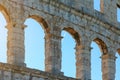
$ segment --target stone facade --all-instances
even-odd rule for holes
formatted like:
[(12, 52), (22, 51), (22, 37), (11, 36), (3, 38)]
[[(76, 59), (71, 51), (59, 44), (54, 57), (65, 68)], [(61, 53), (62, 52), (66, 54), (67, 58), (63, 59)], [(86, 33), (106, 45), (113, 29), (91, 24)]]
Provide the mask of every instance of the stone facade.
[(0, 80), (77, 80), (79, 79), (69, 78), (71, 77), (67, 77), (60, 75), (62, 76), (58, 75), (55, 75), (48, 72), (38, 71), (40, 70), (31, 69), (24, 67), (17, 66), (13, 65), (0, 63)]
[[(7, 21), (7, 25), (6, 27), (8, 30), (8, 38), (7, 47), (8, 45), (7, 54), (7, 60), (8, 64), (0, 64), (0, 74), (1, 80), (76, 80), (74, 79), (65, 77), (61, 71), (61, 53), (62, 55), (61, 48), (61, 41), (62, 37), (61, 35), (61, 31), (64, 30), (68, 32), (72, 35), (76, 42), (76, 53), (75, 51), (76, 57), (76, 79), (85, 80), (91, 80), (91, 48), (90, 46), (92, 41), (95, 41), (99, 46), (102, 52), (102, 57), (101, 55), (102, 63), (102, 74), (103, 80), (114, 80), (115, 78), (115, 63), (116, 59), (115, 54), (118, 51), (120, 54), (120, 22), (117, 21), (117, 8), (118, 4), (120, 7), (120, 0), (101, 0), (101, 11), (96, 11), (93, 6), (94, 2), (93, 0), (0, 0), (0, 10), (4, 15)], [(32, 18), (39, 22), (42, 26), (44, 30), (45, 34), (45, 72), (43, 72), (26, 68), (26, 64), (24, 63), (25, 57), (24, 35), (24, 31), (26, 27), (24, 23), (27, 18)]]

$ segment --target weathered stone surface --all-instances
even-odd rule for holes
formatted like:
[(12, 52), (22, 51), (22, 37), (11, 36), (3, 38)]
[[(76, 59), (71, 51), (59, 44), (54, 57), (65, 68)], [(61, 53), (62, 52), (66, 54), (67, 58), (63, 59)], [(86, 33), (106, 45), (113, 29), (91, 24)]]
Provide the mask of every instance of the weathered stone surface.
[(47, 72), (39, 71), (34, 69), (30, 69), (25, 67), (23, 67), (13, 65), (0, 63), (0, 80), (78, 80), (73, 78), (63, 76), (55, 75)]
[[(0, 10), (4, 15), (7, 21), (7, 25), (6, 28), (8, 29), (7, 56), (7, 63), (9, 64), (0, 64), (0, 80), (76, 80), (74, 79), (63, 76), (64, 72), (61, 72), (61, 59), (62, 55), (61, 48), (61, 38), (62, 40), (61, 32), (62, 30), (66, 30), (68, 32), (72, 35), (76, 42), (76, 53), (75, 51), (76, 57), (76, 78), (83, 80), (90, 80), (91, 78), (91, 49), (90, 45), (92, 41), (95, 41), (100, 47), (103, 55), (102, 56), (102, 62), (103, 80), (114, 80), (115, 78), (115, 53), (118, 51), (120, 54), (120, 22), (117, 21), (117, 5), (119, 5), (120, 7), (120, 0), (101, 0), (101, 11), (98, 11), (94, 10), (93, 5), (94, 4), (93, 0), (0, 0)], [(26, 64), (24, 63), (25, 57), (24, 33), (24, 31), (26, 27), (24, 23), (27, 18), (32, 18), (39, 22), (42, 26), (44, 30), (45, 34), (45, 72), (38, 71), (25, 68)], [(111, 53), (114, 57), (114, 59), (109, 56)], [(13, 66), (11, 65), (16, 65), (20, 67)]]

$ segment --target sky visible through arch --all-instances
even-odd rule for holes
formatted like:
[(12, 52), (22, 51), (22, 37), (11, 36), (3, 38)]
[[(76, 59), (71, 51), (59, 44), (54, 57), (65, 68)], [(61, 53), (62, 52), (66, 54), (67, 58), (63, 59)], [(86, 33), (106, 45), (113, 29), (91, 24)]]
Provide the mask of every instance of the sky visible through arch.
[[(45, 71), (44, 70), (44, 58), (45, 60), (44, 53), (44, 31), (40, 24), (36, 21), (30, 18), (26, 20), (25, 24), (28, 26), (25, 31), (25, 43), (26, 55), (25, 62), (27, 65), (29, 67), (41, 70)], [(62, 39), (62, 70), (61, 70), (66, 76), (75, 77), (76, 68), (75, 65), (75, 41), (69, 33), (63, 30), (61, 35), (65, 38)], [(92, 80), (102, 80), (101, 65), (101, 60), (100, 58), (101, 54), (100, 50), (98, 46), (95, 42), (92, 42), (91, 45), (93, 48), (91, 52), (92, 58), (91, 63), (92, 71)], [(7, 45), (6, 47), (7, 39), (7, 29), (5, 28), (6, 24), (6, 22), (3, 15), (0, 12), (0, 46), (3, 46), (1, 47), (0, 48), (0, 62), (2, 62), (6, 63), (7, 58), (6, 57)], [(118, 57), (116, 63), (117, 61), (116, 67), (117, 71), (116, 78), (115, 80), (119, 80), (120, 78), (119, 76), (120, 72), (120, 66), (119, 68), (120, 62), (120, 56), (117, 54), (116, 56)], [(96, 9), (100, 10), (99, 6), (96, 4), (93, 6), (98, 6)], [(117, 14), (120, 14), (120, 10), (119, 9)], [(97, 3), (97, 0), (95, 0), (95, 3)], [(117, 19), (119, 19), (120, 17)], [(68, 45), (69, 43), (69, 47)], [(69, 58), (68, 56), (69, 54)]]

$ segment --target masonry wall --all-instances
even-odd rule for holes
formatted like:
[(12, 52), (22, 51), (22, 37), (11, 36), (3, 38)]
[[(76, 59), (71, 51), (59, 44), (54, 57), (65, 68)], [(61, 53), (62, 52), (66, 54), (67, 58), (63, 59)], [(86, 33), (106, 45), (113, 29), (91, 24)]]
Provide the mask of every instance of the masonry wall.
[[(64, 30), (68, 32), (72, 35), (76, 42), (75, 52), (76, 58), (76, 78), (82, 80), (91, 80), (91, 42), (94, 41), (99, 45), (102, 53), (101, 57), (102, 61), (102, 76), (103, 80), (114, 80), (115, 78), (116, 67), (115, 64), (116, 58), (115, 53), (120, 51), (120, 24), (117, 20), (117, 14), (116, 12), (117, 6), (116, 4), (120, 5), (118, 0), (110, 0), (112, 1), (105, 0), (101, 0), (102, 4), (101, 9), (103, 11), (98, 11), (94, 10), (93, 5), (93, 0), (40, 0), (1, 0), (0, 3), (0, 9), (1, 11), (4, 15), (7, 21), (7, 25), (6, 28), (8, 29), (7, 56), (7, 63), (9, 64), (0, 64), (1, 75), (2, 75), (0, 79), (5, 80), (20, 80), (18, 79), (27, 80), (43, 80), (47, 78), (49, 80), (74, 80), (76, 79), (65, 77), (63, 73), (62, 71), (61, 73), (61, 61), (62, 56), (61, 47), (61, 38), (62, 40), (61, 32)], [(41, 24), (45, 33), (45, 72), (43, 72), (26, 68), (25, 57), (25, 44), (24, 46), (25, 35), (24, 37), (25, 32), (24, 32), (27, 27), (24, 23), (27, 18), (33, 18)]]
[(61, 75), (55, 75), (50, 73), (37, 70), (33, 69), (31, 69), (24, 67), (17, 66), (13, 65), (0, 63), (0, 80), (78, 80), (73, 78), (62, 76), (63, 75), (59, 76)]

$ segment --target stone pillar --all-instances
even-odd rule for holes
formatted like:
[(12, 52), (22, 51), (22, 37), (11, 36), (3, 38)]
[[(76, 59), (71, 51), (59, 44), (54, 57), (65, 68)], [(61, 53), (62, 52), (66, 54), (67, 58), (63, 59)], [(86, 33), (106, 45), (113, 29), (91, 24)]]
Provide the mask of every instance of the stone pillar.
[(115, 63), (116, 59), (115, 55), (111, 54), (107, 54), (105, 55), (104, 55), (100, 58), (102, 58), (102, 80), (115, 80), (115, 75), (116, 69), (115, 71), (116, 67), (115, 69)]
[(89, 47), (84, 47), (84, 48), (81, 46), (76, 46), (76, 78), (83, 80), (90, 80), (91, 78), (91, 57), (90, 52), (91, 48)]
[(61, 51), (61, 41), (62, 37), (60, 35), (52, 34), (46, 34), (45, 37), (45, 71), (50, 72), (54, 74), (62, 74), (61, 71), (61, 54), (62, 56)]
[(25, 66), (24, 59), (25, 61), (25, 55), (24, 40), (24, 29), (25, 25), (7, 25), (8, 31), (8, 36), (7, 49), (8, 47), (7, 52), (7, 62), (10, 64), (21, 66)]

